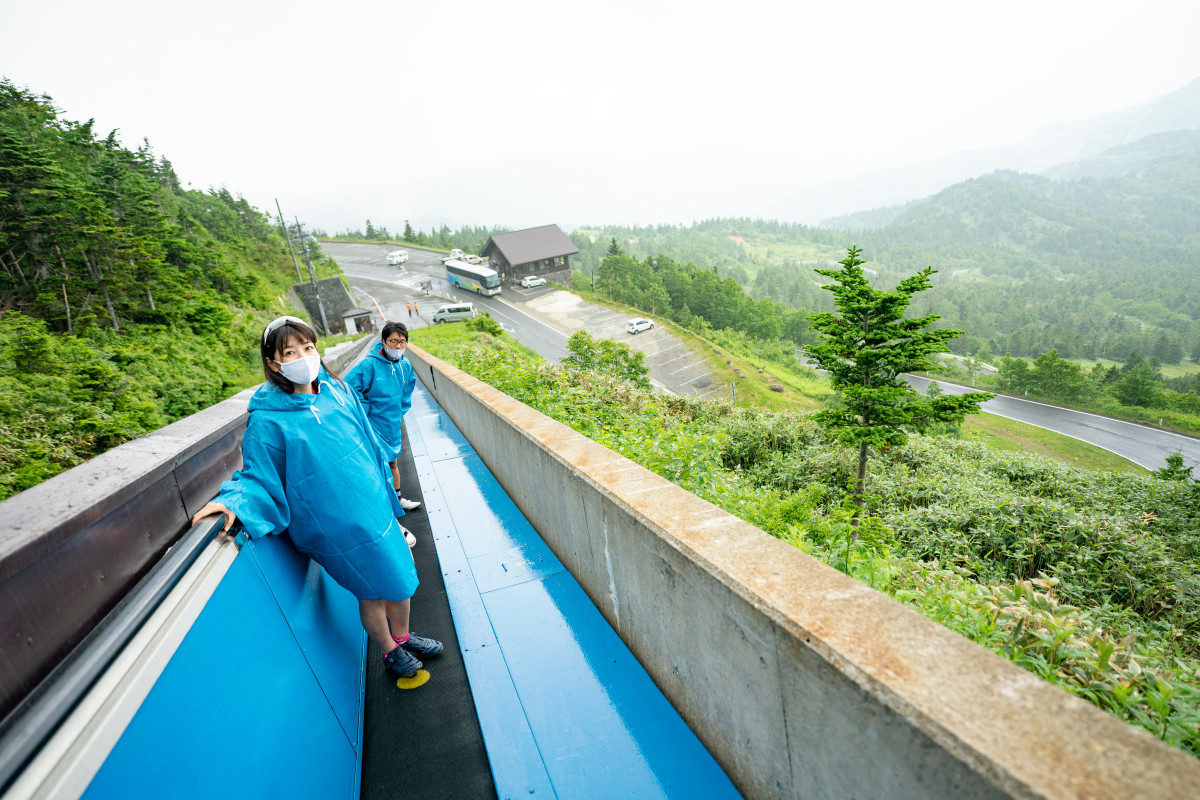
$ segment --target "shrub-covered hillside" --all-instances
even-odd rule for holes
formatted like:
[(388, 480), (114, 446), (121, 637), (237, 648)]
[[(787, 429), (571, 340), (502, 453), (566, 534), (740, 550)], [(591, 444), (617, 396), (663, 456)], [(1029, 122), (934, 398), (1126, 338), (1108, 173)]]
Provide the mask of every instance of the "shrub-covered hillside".
[(836, 443), (804, 414), (778, 414), (652, 393), (603, 371), (559, 368), (522, 355), (506, 336), (438, 331), (423, 332), (419, 344), (477, 377), (774, 535), (879, 589), (997, 653), (1184, 750), (1200, 755), (1200, 489), (1194, 481), (1090, 472), (1034, 456), (1006, 454), (952, 437), (913, 436), (907, 445), (886, 450), (871, 460), (868, 481), (870, 515), (853, 538), (846, 503), (856, 475), (856, 452)]

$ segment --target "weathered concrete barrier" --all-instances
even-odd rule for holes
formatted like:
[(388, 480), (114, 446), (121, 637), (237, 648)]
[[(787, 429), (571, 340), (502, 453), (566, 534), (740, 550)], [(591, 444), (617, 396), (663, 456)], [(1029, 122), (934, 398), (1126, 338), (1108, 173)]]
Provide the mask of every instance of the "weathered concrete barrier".
[(1173, 798), (1200, 798), (1200, 761), (1178, 752), (695, 496), (411, 345), (408, 352), (418, 376), (719, 762), (748, 798), (792, 798)]

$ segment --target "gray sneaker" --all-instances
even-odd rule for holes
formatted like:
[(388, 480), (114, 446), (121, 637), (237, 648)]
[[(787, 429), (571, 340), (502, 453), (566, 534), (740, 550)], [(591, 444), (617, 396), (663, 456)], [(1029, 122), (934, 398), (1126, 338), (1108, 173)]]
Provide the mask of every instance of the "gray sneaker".
[(406, 678), (413, 677), (419, 669), (423, 666), (422, 662), (410, 653), (403, 646), (398, 646), (384, 656), (383, 661), (387, 670), (399, 677)]
[(419, 636), (410, 632), (409, 637), (400, 647), (409, 651), (422, 658), (431, 658), (440, 654), (443, 649), (443, 644), (439, 641)]

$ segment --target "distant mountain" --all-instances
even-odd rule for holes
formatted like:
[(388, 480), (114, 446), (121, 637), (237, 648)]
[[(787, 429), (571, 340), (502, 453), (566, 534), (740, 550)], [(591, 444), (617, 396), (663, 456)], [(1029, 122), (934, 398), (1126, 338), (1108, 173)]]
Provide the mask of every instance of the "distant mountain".
[(1006, 261), (1021, 262), (1016, 274), (1025, 273), (1030, 257), (1042, 263), (1040, 273), (1104, 273), (1134, 280), (1148, 280), (1183, 269), (1190, 285), (1200, 278), (1196, 269), (1200, 251), (1200, 152), (1156, 159), (1122, 177), (1055, 181), (1043, 176), (1001, 171), (954, 185), (921, 202), (904, 206), (890, 224), (863, 237), (875, 245), (894, 248), (892, 255), (911, 247), (917, 260), (928, 259), (935, 251), (946, 258), (988, 262), (991, 274), (1004, 274)]
[[(1083, 178), (1106, 178), (1132, 175), (1148, 168), (1159, 159), (1200, 153), (1200, 130), (1183, 130), (1155, 134), (1107, 150), (1095, 157), (1069, 162), (1052, 167), (1042, 172), (1042, 176), (1055, 180), (1077, 180)], [(882, 229), (894, 223), (903, 215), (932, 200), (935, 194), (900, 205), (887, 206), (834, 217), (823, 221), (822, 227), (852, 233)]]
[(1054, 179), (1076, 179), (1086, 177), (1102, 178), (1126, 175), (1148, 166), (1152, 162), (1163, 157), (1185, 155), (1200, 152), (1200, 130), (1181, 130), (1154, 134), (1130, 143), (1112, 148), (1093, 158), (1084, 159), (1055, 166), (1043, 171), (1044, 176)]
[[(1144, 353), (1200, 352), (1200, 164), (1200, 152), (1158, 157), (1115, 177), (1053, 180), (1044, 176), (1002, 171), (958, 183), (928, 198), (899, 209), (888, 225), (855, 236), (866, 257), (888, 282), (930, 263), (937, 267), (936, 291), (914, 302), (914, 313), (939, 312), (947, 326), (968, 330), (970, 341), (961, 345), (968, 353), (985, 340), (993, 351), (1029, 355), (1055, 347), (1066, 357), (1093, 358), (1106, 354)], [(1144, 154), (1165, 143), (1146, 142), (1124, 154)], [(1120, 150), (1095, 161), (1110, 166), (1122, 158)]]
[(864, 211), (855, 212), (823, 220), (821, 224), (822, 228), (852, 233), (856, 233), (884, 228), (893, 223), (900, 215), (922, 203), (927, 202), (928, 198), (922, 198), (900, 205), (887, 206)]
[(1032, 173), (1040, 173), (1062, 164), (1096, 157), (1109, 150), (1158, 133), (1200, 129), (1200, 78), (1175, 92), (1130, 108), (1078, 122), (1052, 123), (1030, 137), (1016, 144), (958, 153), (930, 161), (866, 173), (850, 179), (807, 188), (763, 212), (764, 217), (811, 224), (856, 211), (899, 205), (930, 195), (956, 183), (1001, 169)]

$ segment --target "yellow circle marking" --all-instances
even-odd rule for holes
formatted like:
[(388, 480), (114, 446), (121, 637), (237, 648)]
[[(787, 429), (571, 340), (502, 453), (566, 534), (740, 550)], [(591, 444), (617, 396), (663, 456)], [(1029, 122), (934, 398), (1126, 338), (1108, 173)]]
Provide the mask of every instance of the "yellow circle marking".
[(431, 676), (427, 670), (421, 669), (412, 676), (407, 678), (403, 677), (396, 679), (396, 687), (407, 690), (417, 688), (428, 682)]

